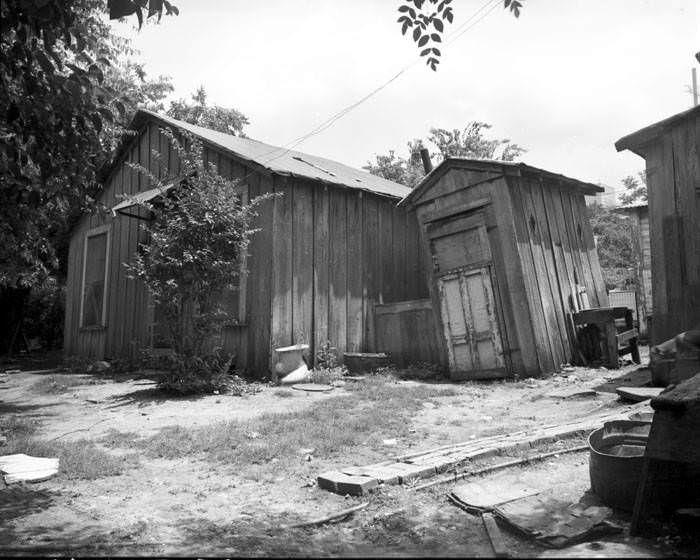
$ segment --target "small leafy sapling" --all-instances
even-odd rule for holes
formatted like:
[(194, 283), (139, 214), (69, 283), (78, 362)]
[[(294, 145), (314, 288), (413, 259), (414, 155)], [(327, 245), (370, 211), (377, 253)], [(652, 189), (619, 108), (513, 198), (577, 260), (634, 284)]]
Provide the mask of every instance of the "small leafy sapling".
[(200, 378), (223, 373), (214, 365), (219, 364), (223, 369), (226, 359), (211, 361), (216, 340), (225, 326), (236, 321), (222, 303), (225, 290), (236, 290), (239, 276), (246, 274), (245, 259), (252, 236), (258, 231), (252, 226), (258, 207), (273, 195), (266, 194), (245, 202), (240, 195), (237, 181), (222, 176), (214, 164), (206, 161), (202, 144), (198, 138), (183, 133), (183, 142), (170, 129), (162, 129), (181, 162), (179, 175), (167, 172), (162, 180), (140, 165), (130, 165), (145, 176), (163, 193), (152, 202), (136, 202), (149, 211), (152, 219), (141, 225), (148, 241), (142, 243), (130, 263), (125, 263), (129, 277), (142, 280), (163, 317), (167, 336), (176, 357), (173, 373), (182, 385), (190, 384), (197, 392), (212, 388)]

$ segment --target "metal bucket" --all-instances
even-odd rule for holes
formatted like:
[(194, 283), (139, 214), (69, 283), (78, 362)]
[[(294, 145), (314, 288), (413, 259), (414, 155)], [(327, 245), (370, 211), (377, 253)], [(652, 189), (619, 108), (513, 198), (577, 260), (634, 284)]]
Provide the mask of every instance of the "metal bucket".
[(640, 421), (623, 420), (606, 422), (603, 427), (592, 432), (588, 439), (590, 449), (589, 472), (592, 488), (605, 504), (616, 509), (632, 512), (641, 475), (643, 459), (651, 423)]

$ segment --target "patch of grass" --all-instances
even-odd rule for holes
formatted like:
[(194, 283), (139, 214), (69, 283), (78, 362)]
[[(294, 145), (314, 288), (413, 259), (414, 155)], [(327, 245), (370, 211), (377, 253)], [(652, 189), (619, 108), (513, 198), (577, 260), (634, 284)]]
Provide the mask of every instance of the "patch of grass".
[(84, 439), (73, 441), (46, 441), (23, 437), (9, 440), (7, 446), (3, 448), (3, 454), (9, 454), (22, 453), (37, 457), (59, 457), (59, 477), (70, 480), (89, 480), (122, 474), (126, 469), (137, 463), (136, 455), (115, 456), (97, 447), (94, 442)]
[[(4, 436), (9, 441), (30, 437), (37, 429), (38, 425), (36, 421), (30, 419), (26, 419), (15, 416), (0, 416), (0, 435)], [(5, 452), (3, 447), (3, 454), (10, 454)]]
[[(315, 454), (323, 457), (348, 456), (356, 447), (379, 445), (383, 439), (403, 433), (412, 415), (420, 408), (425, 400), (449, 394), (453, 389), (419, 385), (409, 387), (390, 382), (389, 378), (378, 376), (350, 386), (351, 395), (333, 398), (317, 402), (314, 406), (298, 412), (263, 415), (247, 422), (231, 421), (198, 428), (168, 427), (152, 437), (137, 441), (135, 445), (143, 449), (148, 456), (170, 459), (198, 456), (206, 460), (237, 466), (258, 464), (271, 468), (294, 464), (289, 459), (297, 456), (300, 448), (315, 448)], [(270, 466), (272, 459), (277, 459), (277, 464)]]
[(428, 363), (409, 364), (406, 368), (396, 370), (395, 375), (401, 379), (410, 380), (427, 380), (440, 379), (443, 375), (439, 365)]
[(340, 380), (343, 376), (347, 374), (347, 369), (343, 366), (334, 366), (336, 367), (314, 369), (311, 373), (310, 380), (312, 383), (325, 384), (331, 384), (332, 382)]
[(280, 389), (273, 392), (273, 395), (280, 398), (288, 398), (293, 397), (295, 396), (294, 391), (287, 389)]
[(83, 385), (93, 385), (97, 383), (97, 380), (80, 376), (67, 374), (56, 374), (43, 377), (36, 382), (31, 386), (31, 390), (40, 394), (59, 394), (67, 392), (72, 387)]
[(116, 448), (129, 449), (133, 447), (134, 445), (141, 437), (137, 432), (120, 432), (117, 430), (112, 428), (103, 436), (97, 442), (108, 448)]

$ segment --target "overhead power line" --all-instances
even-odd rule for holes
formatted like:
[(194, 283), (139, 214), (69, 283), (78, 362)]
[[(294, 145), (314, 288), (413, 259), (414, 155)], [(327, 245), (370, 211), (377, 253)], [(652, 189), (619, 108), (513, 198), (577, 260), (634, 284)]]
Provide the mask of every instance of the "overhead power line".
[[(340, 119), (384, 89), (397, 79), (403, 74), (422, 60), (418, 58), (402, 68), (388, 80), (357, 101), (341, 110), (318, 125), (307, 133), (287, 143), (282, 146), (264, 154), (261, 157), (281, 151), (282, 152), (262, 162), (264, 165), (282, 157), (310, 138), (328, 129)], [(446, 37), (445, 45), (451, 44), (469, 30), (479, 23), (495, 9), (502, 0), (488, 0), (455, 30)]]

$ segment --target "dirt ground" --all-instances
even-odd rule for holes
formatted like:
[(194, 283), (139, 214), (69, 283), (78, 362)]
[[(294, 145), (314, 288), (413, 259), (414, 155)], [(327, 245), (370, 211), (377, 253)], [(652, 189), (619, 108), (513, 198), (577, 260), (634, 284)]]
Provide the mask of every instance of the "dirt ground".
[[(442, 382), (391, 381), (406, 390), (427, 385), (451, 389), (424, 401), (410, 419), (379, 439), (369, 439), (361, 452), (324, 454), (301, 449), (297, 455), (240, 468), (192, 454), (173, 459), (141, 455), (118, 474), (89, 480), (59, 476), (41, 483), (0, 487), (0, 554), (264, 556), (494, 556), (481, 521), (450, 504), (445, 497), (454, 485), (446, 484), (422, 491), (390, 485), (362, 499), (320, 491), (314, 481), (318, 474), (341, 466), (365, 464), (411, 451), (578, 418), (600, 410), (620, 406), (611, 386), (640, 374), (634, 365), (616, 371), (576, 368), (545, 380), (449, 384)], [(71, 385), (58, 392), (45, 391), (49, 373), (11, 373), (0, 380), (0, 415), (37, 422), (35, 437), (47, 441), (87, 441), (115, 457), (135, 452), (128, 443), (104, 443), (109, 437), (147, 438), (172, 427), (200, 428), (226, 421), (251, 422), (263, 414), (272, 415), (306, 411), (352, 394), (342, 385), (327, 393), (312, 393), (268, 386), (246, 396), (213, 395), (189, 399), (164, 399), (151, 379), (102, 379), (95, 375), (73, 375)], [(588, 457), (586, 452), (563, 455), (529, 466), (498, 471), (490, 477), (519, 473), (531, 484), (577, 499), (589, 490)], [(344, 521), (310, 529), (288, 529), (284, 526), (329, 514), (367, 500), (371, 505)], [(625, 533), (606, 540), (633, 546), (650, 556), (668, 554), (670, 543), (661, 539), (628, 538)], [(503, 531), (512, 557), (535, 557), (545, 550), (535, 543)], [(555, 399), (550, 393), (598, 387), (594, 395)], [(582, 439), (565, 445), (581, 445)]]

